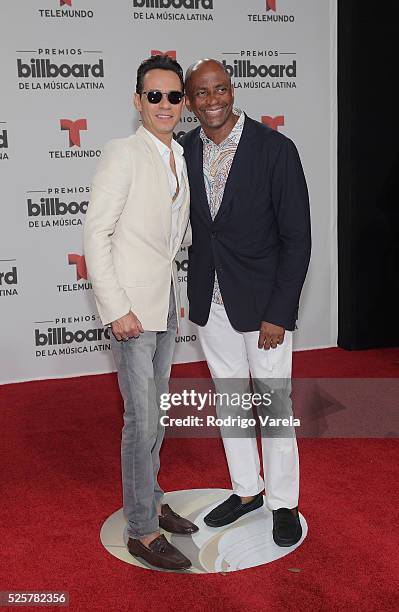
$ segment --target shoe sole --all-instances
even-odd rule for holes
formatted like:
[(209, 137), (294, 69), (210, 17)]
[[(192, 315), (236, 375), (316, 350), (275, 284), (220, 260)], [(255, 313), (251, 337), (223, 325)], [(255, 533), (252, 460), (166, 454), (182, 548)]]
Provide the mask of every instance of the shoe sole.
[(134, 554), (129, 551), (128, 551), (130, 555), (137, 559), (141, 560), (147, 565), (151, 568), (159, 569), (163, 570), (176, 571), (184, 570), (188, 569), (192, 567), (191, 563), (188, 565), (180, 567), (167, 567), (159, 565), (155, 565), (151, 563), (143, 557), (137, 554)]
[(161, 529), (166, 532), (169, 533), (176, 535), (189, 536), (193, 535), (199, 531), (199, 527), (196, 531), (190, 532), (184, 532), (174, 531), (167, 529), (164, 528), (160, 526), (160, 530)]

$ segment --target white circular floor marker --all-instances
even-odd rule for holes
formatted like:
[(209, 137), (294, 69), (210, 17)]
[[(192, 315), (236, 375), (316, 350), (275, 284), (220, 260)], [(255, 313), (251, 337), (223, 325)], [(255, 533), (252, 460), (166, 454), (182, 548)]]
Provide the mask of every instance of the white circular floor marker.
[[(307, 534), (307, 524), (302, 514), (300, 516), (303, 533), (301, 540), (292, 547), (280, 547), (275, 544), (272, 537), (272, 514), (265, 506), (249, 513), (230, 525), (218, 528), (210, 528), (204, 524), (203, 517), (216, 506), (230, 496), (232, 492), (226, 489), (194, 489), (169, 492), (165, 493), (164, 502), (169, 504), (173, 510), (198, 525), (199, 531), (192, 536), (181, 536), (163, 532), (167, 539), (192, 561), (192, 567), (184, 572), (193, 574), (237, 571), (269, 563), (289, 554), (301, 545)], [(126, 548), (126, 522), (121, 508), (109, 517), (103, 525), (100, 534), (101, 541), (108, 552), (122, 561), (147, 569), (156, 570), (130, 554)]]

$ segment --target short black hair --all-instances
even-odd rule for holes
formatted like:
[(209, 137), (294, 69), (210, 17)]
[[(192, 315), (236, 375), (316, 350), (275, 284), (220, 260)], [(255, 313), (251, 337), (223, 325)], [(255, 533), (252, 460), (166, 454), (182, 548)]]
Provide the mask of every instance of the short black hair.
[(154, 55), (142, 62), (138, 68), (137, 72), (136, 93), (141, 94), (144, 87), (144, 80), (145, 74), (151, 70), (156, 69), (169, 70), (174, 72), (180, 79), (182, 90), (184, 93), (184, 80), (182, 68), (178, 62), (166, 55)]

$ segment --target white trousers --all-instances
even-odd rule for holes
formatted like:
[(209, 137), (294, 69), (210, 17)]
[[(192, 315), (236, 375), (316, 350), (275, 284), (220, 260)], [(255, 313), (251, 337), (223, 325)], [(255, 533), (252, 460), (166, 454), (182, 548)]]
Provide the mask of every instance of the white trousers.
[[(239, 332), (231, 326), (224, 307), (212, 302), (209, 318), (206, 325), (198, 328), (200, 342), (213, 379), (249, 379), (249, 375), (259, 379), (285, 379), (290, 386), (292, 363), (292, 332), (286, 330), (283, 344), (267, 351), (257, 347), (259, 332)], [(297, 445), (295, 436), (282, 438), (262, 437), (263, 468), (265, 483), (260, 476), (260, 463), (256, 437), (224, 437), (223, 442), (234, 493), (242, 497), (254, 495), (266, 488), (266, 505), (271, 511), (282, 507), (293, 508), (298, 505), (299, 489), (299, 462)]]

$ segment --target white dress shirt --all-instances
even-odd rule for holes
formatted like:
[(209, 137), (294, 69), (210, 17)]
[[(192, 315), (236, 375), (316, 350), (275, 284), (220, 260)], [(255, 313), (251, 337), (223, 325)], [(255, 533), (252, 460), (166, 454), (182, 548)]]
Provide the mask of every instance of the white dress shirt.
[(182, 205), (185, 194), (185, 184), (183, 180), (183, 168), (184, 164), (183, 147), (172, 138), (171, 149), (161, 141), (153, 134), (148, 130), (146, 130), (156, 145), (166, 170), (168, 178), (170, 193), (172, 201), (177, 189), (177, 183), (176, 178), (170, 166), (170, 153), (173, 152), (175, 161), (176, 173), (179, 185), (179, 192), (177, 197), (172, 203), (171, 229), (170, 246), (171, 254), (174, 250), (178, 232), (178, 226), (179, 212)]

